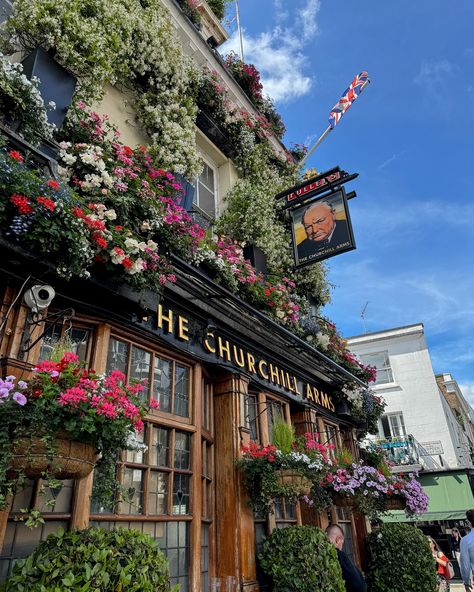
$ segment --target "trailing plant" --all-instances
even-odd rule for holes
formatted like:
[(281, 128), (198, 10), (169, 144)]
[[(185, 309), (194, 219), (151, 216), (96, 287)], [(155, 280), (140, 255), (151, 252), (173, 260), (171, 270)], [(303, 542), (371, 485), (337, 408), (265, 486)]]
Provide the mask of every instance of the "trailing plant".
[(157, 242), (142, 237), (121, 223), (115, 210), (100, 203), (90, 203), (66, 186), (55, 179), (44, 177), (40, 172), (28, 167), (28, 162), (18, 151), (0, 151), (0, 189), (5, 197), (0, 203), (0, 225), (3, 235), (10, 241), (35, 252), (48, 253), (48, 258), (55, 266), (57, 275), (68, 278), (75, 276), (88, 278), (96, 265), (104, 265), (117, 277), (139, 290), (146, 287), (158, 289), (168, 281), (177, 281), (168, 262), (159, 252)]
[(225, 10), (226, 4), (231, 0), (207, 0), (208, 3), (214, 13), (219, 20), (223, 19), (225, 15)]
[(330, 543), (322, 530), (311, 526), (292, 526), (282, 529), (274, 529), (270, 536), (264, 541), (262, 551), (259, 557), (261, 565), (265, 573), (271, 578), (273, 592), (313, 592), (320, 589), (326, 592), (344, 592), (345, 586), (335, 547)]
[(55, 127), (48, 122), (47, 112), (55, 107), (54, 103), (45, 104), (38, 89), (39, 80), (34, 77), (31, 81), (24, 75), (22, 63), (13, 63), (0, 52), (0, 111), (3, 122), (15, 128), (17, 133), (33, 145), (39, 144), (41, 137), (51, 139)]
[(389, 500), (398, 498), (406, 503), (406, 514), (410, 516), (422, 514), (428, 510), (428, 498), (417, 479), (417, 475), (413, 472), (408, 474), (391, 474), (387, 466), (382, 463), (377, 467), (366, 465), (361, 462), (353, 463), (351, 457), (344, 454), (336, 460), (335, 464), (322, 479), (322, 487), (332, 494), (337, 494), (344, 497), (352, 498), (358, 511), (372, 518), (376, 518), (381, 514), (387, 511), (387, 504)]
[[(1, 404), (0, 431), (2, 443), (0, 457), (0, 507), (5, 507), (9, 495), (13, 495), (19, 486), (23, 485), (25, 473), (21, 469), (10, 470), (16, 444), (23, 439), (34, 446), (34, 439), (38, 437), (46, 446), (46, 453), (51, 459), (51, 467), (43, 477), (47, 480), (54, 475), (55, 442), (60, 432), (64, 433), (68, 439), (92, 445), (102, 456), (96, 467), (97, 475), (96, 481), (101, 484), (101, 491), (114, 490), (118, 484), (115, 479), (115, 461), (120, 450), (130, 448), (135, 433), (143, 430), (143, 419), (149, 408), (157, 407), (158, 403), (153, 399), (145, 403), (142, 395), (144, 388), (142, 384), (127, 385), (123, 373), (115, 371), (105, 376), (99, 376), (91, 370), (85, 370), (75, 353), (66, 352), (59, 362), (43, 361), (36, 364), (31, 380), (17, 382), (13, 375), (0, 382), (0, 400)], [(110, 502), (110, 497), (105, 497), (98, 502)]]
[[(56, 2), (48, 0), (17, 0), (14, 5), (14, 11), (7, 23), (7, 30), (13, 40), (27, 51), (41, 45), (53, 52), (57, 60), (76, 74), (79, 80), (77, 97), (87, 101), (101, 97), (107, 84), (121, 83), (129, 87), (134, 94), (137, 117), (152, 141), (152, 149), (162, 166), (192, 177), (199, 172), (202, 165), (195, 146), (194, 124), (196, 109), (188, 90), (191, 76), (189, 63), (183, 56), (181, 45), (173, 29), (168, 11), (160, 0), (149, 0), (143, 3), (132, 0), (74, 0), (70, 2)], [(10, 52), (15, 51), (16, 47), (7, 43)]]
[(398, 592), (402, 590), (417, 592), (436, 592), (438, 589), (436, 581), (436, 570), (427, 539), (423, 532), (414, 526), (407, 524), (393, 523), (395, 524), (384, 524), (368, 535), (367, 539), (370, 552), (370, 560), (367, 572), (367, 576), (370, 592)]
[(169, 568), (166, 557), (151, 537), (136, 530), (120, 529), (107, 531), (101, 528), (89, 528), (81, 531), (74, 530), (67, 532), (61, 529), (47, 537), (28, 558), (16, 561), (11, 575), (1, 589), (5, 592), (21, 592), (66, 591), (92, 590), (99, 592), (116, 592), (123, 589), (129, 592), (170, 592)]
[(308, 479), (314, 487), (318, 487), (322, 469), (330, 463), (328, 456), (328, 448), (319, 443), (317, 435), (306, 433), (304, 437), (294, 439), (288, 451), (289, 433), (284, 434), (281, 426), (277, 429), (277, 433), (281, 438), (281, 443), (284, 447), (283, 451), (274, 444), (263, 446), (251, 441), (248, 446), (242, 446), (242, 457), (236, 462), (237, 466), (242, 472), (246, 488), (250, 498), (250, 503), (257, 514), (263, 516), (272, 511), (273, 499), (281, 497), (295, 501), (299, 496), (299, 488), (297, 484), (282, 482), (279, 478), (279, 471), (291, 469)]

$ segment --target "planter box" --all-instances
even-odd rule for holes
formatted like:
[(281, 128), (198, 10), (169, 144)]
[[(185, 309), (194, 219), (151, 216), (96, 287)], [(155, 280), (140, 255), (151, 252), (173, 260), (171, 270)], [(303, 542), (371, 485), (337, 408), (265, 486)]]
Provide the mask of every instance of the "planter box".
[(59, 128), (62, 124), (72, 100), (75, 91), (77, 79), (71, 72), (62, 66), (46, 51), (42, 48), (38, 47), (22, 62), (25, 75), (31, 79), (34, 75), (40, 79), (39, 88), (42, 97), (46, 105), (49, 101), (53, 101), (56, 105), (56, 109), (48, 112), (48, 120)]
[(338, 492), (334, 492), (330, 495), (332, 495), (333, 504), (336, 506), (341, 507), (351, 508), (355, 507), (356, 503), (355, 497), (351, 495)]

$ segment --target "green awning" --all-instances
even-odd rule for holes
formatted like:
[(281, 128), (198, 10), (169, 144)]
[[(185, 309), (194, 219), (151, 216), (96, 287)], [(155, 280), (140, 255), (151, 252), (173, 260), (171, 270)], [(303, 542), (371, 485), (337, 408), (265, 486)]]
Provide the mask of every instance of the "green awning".
[(422, 486), (429, 498), (429, 504), (428, 511), (420, 516), (416, 519), (412, 517), (407, 518), (404, 511), (397, 511), (391, 512), (382, 518), (384, 522), (411, 522), (415, 520), (427, 521), (446, 520), (456, 520), (465, 519), (465, 511), (474, 507), (474, 499), (468, 475), (464, 472), (458, 471), (443, 473), (420, 473), (419, 480)]

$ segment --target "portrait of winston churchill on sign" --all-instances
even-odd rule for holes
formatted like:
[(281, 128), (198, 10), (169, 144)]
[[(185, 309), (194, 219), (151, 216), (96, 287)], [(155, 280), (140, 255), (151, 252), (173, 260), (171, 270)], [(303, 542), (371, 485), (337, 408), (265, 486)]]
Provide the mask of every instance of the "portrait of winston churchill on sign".
[(307, 265), (339, 254), (356, 248), (355, 244), (344, 189), (335, 193), (321, 197), (292, 210), (292, 235), (296, 267)]

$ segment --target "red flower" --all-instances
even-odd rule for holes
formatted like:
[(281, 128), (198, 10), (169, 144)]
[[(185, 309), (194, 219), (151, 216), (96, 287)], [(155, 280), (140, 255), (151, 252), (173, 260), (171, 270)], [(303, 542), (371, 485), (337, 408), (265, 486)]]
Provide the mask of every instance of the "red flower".
[(52, 212), (54, 211), (55, 207), (55, 202), (51, 199), (40, 196), (38, 197), (37, 198), (37, 203), (41, 205), (46, 209)]
[(46, 183), (47, 186), (53, 188), (54, 190), (58, 190), (59, 189), (59, 185), (58, 181), (54, 180), (48, 180)]
[(124, 228), (121, 226), (117, 225), (116, 227), (115, 225), (115, 229), (116, 231), (120, 231)]
[(133, 155), (133, 150), (128, 146), (124, 146), (123, 149), (123, 153), (124, 151), (125, 155), (129, 157)]
[(96, 232), (97, 233), (93, 233), (92, 237), (95, 242), (100, 248), (105, 249), (107, 248), (108, 244), (101, 234)]
[(122, 265), (127, 269), (129, 269), (133, 266), (133, 262), (129, 257), (125, 257), (122, 261)]
[(18, 151), (12, 150), (9, 152), (9, 156), (13, 159), (21, 163), (25, 160), (23, 158), (21, 155)]
[(30, 202), (26, 196), (18, 194), (13, 194), (10, 198), (10, 200), (17, 208), (20, 214), (28, 214), (34, 210), (31, 206)]

